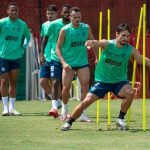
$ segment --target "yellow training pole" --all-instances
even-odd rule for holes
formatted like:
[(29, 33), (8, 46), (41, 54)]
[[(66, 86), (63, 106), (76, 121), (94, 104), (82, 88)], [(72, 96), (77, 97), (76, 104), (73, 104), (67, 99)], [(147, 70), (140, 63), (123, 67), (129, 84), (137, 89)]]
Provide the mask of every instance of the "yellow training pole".
[[(140, 38), (141, 29), (143, 14), (143, 7), (141, 7), (140, 14), (139, 22), (138, 27), (138, 31), (136, 43), (136, 48), (138, 51), (139, 46), (139, 42)], [(132, 88), (134, 88), (135, 78), (136, 70), (136, 66), (137, 64), (135, 59), (134, 61), (133, 68), (132, 83)], [(127, 126), (130, 127), (130, 121), (131, 107), (130, 107), (128, 111), (127, 120)]]
[(144, 4), (143, 7), (143, 130), (146, 131), (146, 84), (145, 80), (146, 82), (145, 77), (146, 75), (145, 70), (146, 70), (145, 66), (146, 62), (145, 63), (146, 51), (146, 4)]
[[(98, 124), (99, 123), (100, 111), (100, 100), (97, 100), (96, 105), (96, 123)], [(103, 39), (102, 38), (102, 12), (100, 12), (99, 25), (99, 40)], [(99, 48), (98, 59), (100, 59), (101, 52), (101, 48)]]
[[(107, 22), (108, 20), (107, 27), (107, 39), (110, 40), (110, 9), (108, 9), (107, 12)], [(108, 94), (108, 130), (110, 127), (111, 118), (110, 115), (110, 91)]]

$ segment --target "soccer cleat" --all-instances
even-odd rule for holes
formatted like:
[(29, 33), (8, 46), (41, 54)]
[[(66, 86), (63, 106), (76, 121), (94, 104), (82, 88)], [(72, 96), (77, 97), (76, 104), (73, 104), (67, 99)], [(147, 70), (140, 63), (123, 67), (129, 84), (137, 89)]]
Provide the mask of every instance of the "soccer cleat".
[(16, 116), (21, 116), (21, 113), (20, 113), (14, 109), (10, 110), (9, 111), (9, 115)]
[(79, 119), (79, 121), (84, 122), (91, 122), (91, 121), (85, 113), (82, 113)]
[(58, 111), (56, 109), (52, 108), (48, 113), (49, 116), (53, 116), (55, 118), (59, 117), (58, 116)]
[(5, 109), (2, 113), (2, 116), (8, 116), (9, 114), (10, 113), (6, 110)]
[(68, 131), (71, 127), (71, 125), (67, 123), (65, 123), (61, 128), (62, 131)]
[(116, 125), (119, 130), (128, 130), (129, 129), (126, 125), (124, 121), (124, 119), (120, 119), (118, 118), (116, 122)]
[(60, 100), (58, 100), (58, 109), (61, 109), (62, 107), (62, 101)]

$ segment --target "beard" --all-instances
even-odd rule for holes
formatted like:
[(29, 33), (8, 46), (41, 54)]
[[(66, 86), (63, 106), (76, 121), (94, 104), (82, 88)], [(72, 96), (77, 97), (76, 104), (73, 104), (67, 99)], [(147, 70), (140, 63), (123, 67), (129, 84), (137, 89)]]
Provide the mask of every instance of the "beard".
[(119, 42), (121, 46), (122, 45), (123, 46), (127, 44), (129, 42), (125, 41), (123, 42)]
[(71, 21), (70, 20), (69, 17), (63, 17), (63, 19), (67, 22)]

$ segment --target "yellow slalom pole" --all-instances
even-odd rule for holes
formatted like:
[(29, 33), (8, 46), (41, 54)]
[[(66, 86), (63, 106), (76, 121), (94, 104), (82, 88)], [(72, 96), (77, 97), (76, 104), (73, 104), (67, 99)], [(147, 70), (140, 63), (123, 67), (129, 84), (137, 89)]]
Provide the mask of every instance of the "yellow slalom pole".
[[(138, 31), (136, 43), (136, 48), (138, 51), (139, 47), (139, 43), (141, 30), (141, 29), (143, 14), (143, 7), (141, 7), (140, 14), (139, 22), (138, 27)], [(133, 68), (132, 83), (132, 88), (134, 88), (135, 78), (136, 70), (136, 66), (137, 64), (135, 59), (134, 61)], [(128, 111), (127, 118), (127, 126), (130, 127), (130, 120), (131, 110), (131, 106)]]
[(143, 130), (146, 131), (146, 82), (145, 78), (146, 74), (145, 72), (146, 68), (145, 66), (146, 62), (145, 63), (146, 51), (146, 4), (144, 4), (143, 7)]
[[(100, 113), (100, 100), (97, 100), (96, 105), (96, 123), (98, 124), (99, 123)], [(102, 12), (100, 12), (99, 16), (100, 14), (99, 23), (99, 40), (103, 39), (102, 38)], [(100, 59), (101, 52), (101, 48), (99, 48), (98, 59)]]
[[(107, 28), (107, 39), (110, 40), (110, 9), (108, 9), (107, 12), (107, 21), (108, 19)], [(111, 112), (110, 114), (110, 91), (108, 94), (108, 130), (110, 127), (111, 117), (110, 116)]]

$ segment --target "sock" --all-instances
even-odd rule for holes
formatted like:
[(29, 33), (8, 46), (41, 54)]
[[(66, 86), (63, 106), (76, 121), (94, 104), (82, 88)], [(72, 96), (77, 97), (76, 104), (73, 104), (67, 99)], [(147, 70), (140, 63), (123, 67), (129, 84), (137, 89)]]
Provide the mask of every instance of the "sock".
[(62, 100), (58, 99), (57, 102), (57, 107), (62, 107)]
[(58, 109), (57, 106), (58, 108), (57, 104), (58, 104), (57, 100), (52, 100), (52, 108), (54, 109)]
[(71, 117), (70, 117), (67, 122), (68, 124), (72, 125), (72, 123), (76, 120), (74, 119)]
[(68, 112), (68, 104), (64, 104), (62, 101), (62, 107), (61, 114), (67, 114)]
[(4, 97), (2, 97), (3, 107), (4, 107), (4, 111), (8, 111), (8, 96)]
[(9, 100), (9, 110), (13, 110), (14, 108), (14, 106), (16, 98), (14, 98), (10, 97)]
[(124, 119), (124, 116), (127, 114), (123, 112), (121, 110), (118, 117), (120, 119)]

